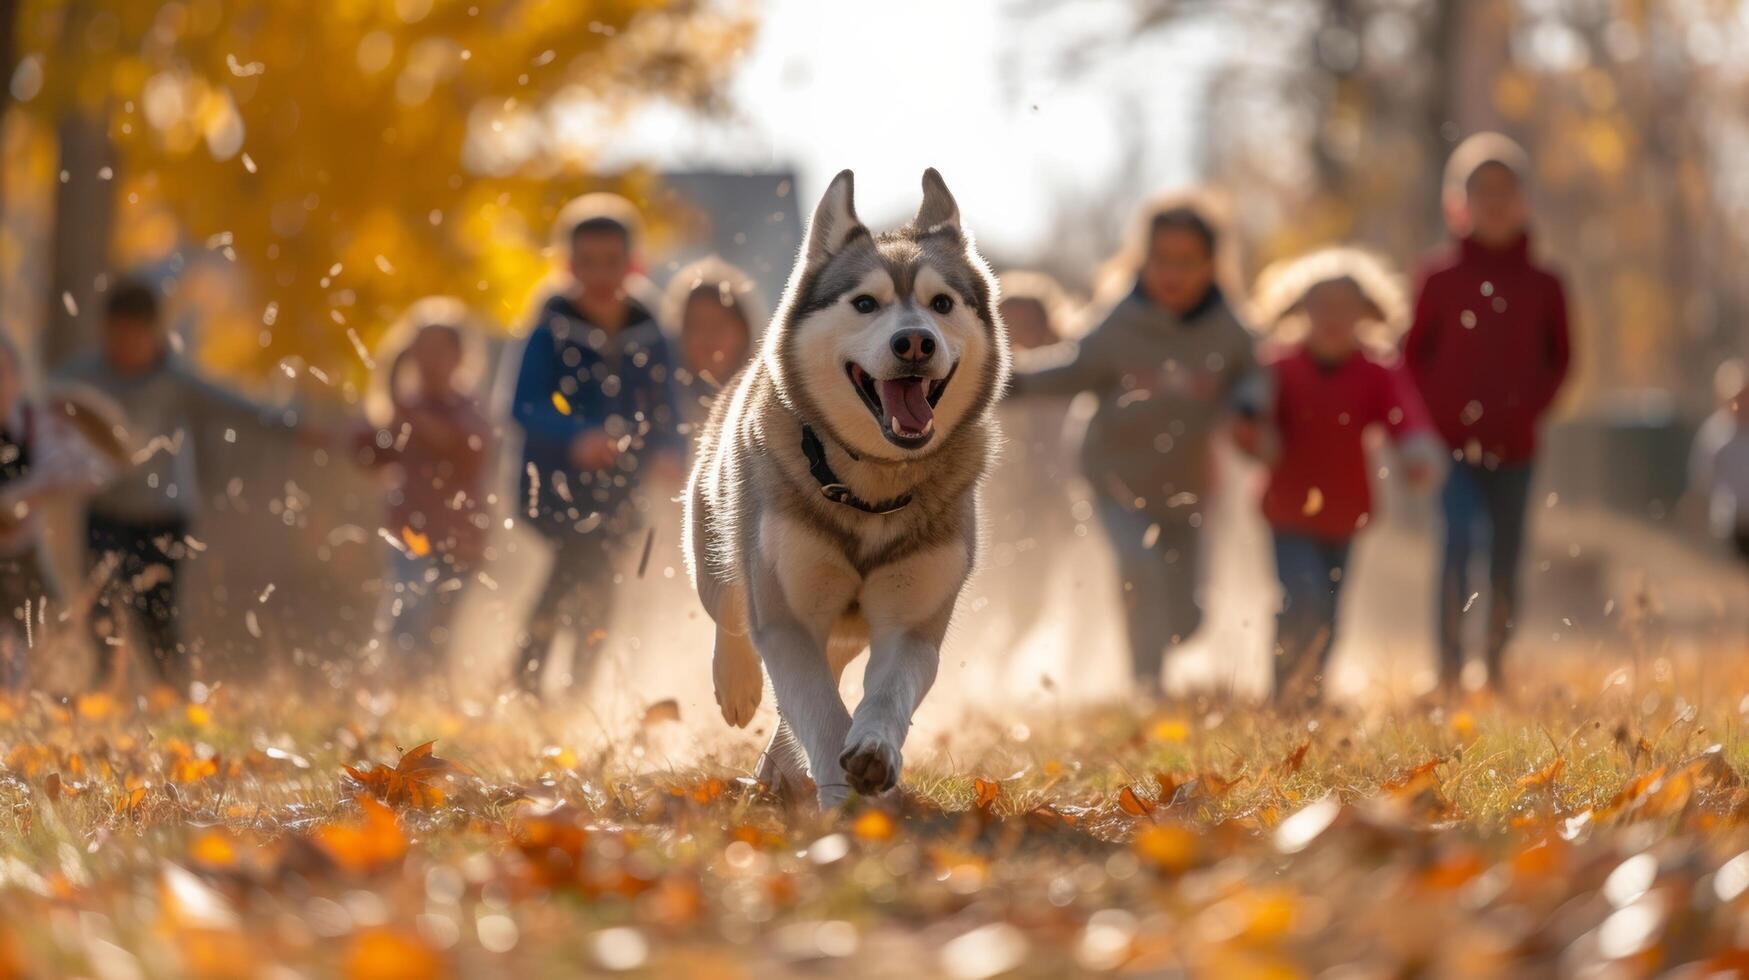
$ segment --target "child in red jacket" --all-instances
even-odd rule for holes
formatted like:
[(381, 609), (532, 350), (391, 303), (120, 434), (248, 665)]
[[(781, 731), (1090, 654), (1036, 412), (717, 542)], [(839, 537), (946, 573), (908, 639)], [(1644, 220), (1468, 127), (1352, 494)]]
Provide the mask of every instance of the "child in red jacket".
[(1566, 377), (1570, 355), (1566, 300), (1560, 279), (1530, 257), (1524, 187), (1529, 164), (1521, 148), (1501, 135), (1483, 133), (1466, 140), (1453, 154), (1446, 172), (1447, 205), (1454, 229), (1463, 237), (1424, 271), (1411, 329), (1403, 346), (1406, 364), (1454, 461), (1441, 497), (1446, 527), (1441, 581), (1439, 641), (1442, 687), (1456, 688), (1463, 666), (1462, 622), (1474, 599), (1467, 572), (1479, 525), (1490, 529), (1487, 647), (1488, 682), (1497, 689), (1502, 682), (1501, 663), (1516, 617), (1518, 575), (1539, 425)]
[(1280, 349), (1272, 364), (1276, 394), (1268, 430), (1249, 425), (1241, 430), (1242, 441), (1270, 463), (1270, 475), (1261, 508), (1272, 529), (1275, 560), (1283, 592), (1275, 643), (1275, 694), (1279, 703), (1318, 695), (1335, 634), (1339, 599), (1354, 536), (1369, 523), (1372, 505), (1368, 434), (1382, 428), (1394, 441), (1412, 487), (1428, 484), (1441, 456), (1419, 398), (1398, 368), (1364, 350), (1362, 330), (1389, 328), (1404, 304), (1395, 277), (1370, 255), (1350, 248), (1322, 250), (1265, 273), (1259, 289), (1260, 312), (1277, 324), (1303, 326), (1303, 338)]

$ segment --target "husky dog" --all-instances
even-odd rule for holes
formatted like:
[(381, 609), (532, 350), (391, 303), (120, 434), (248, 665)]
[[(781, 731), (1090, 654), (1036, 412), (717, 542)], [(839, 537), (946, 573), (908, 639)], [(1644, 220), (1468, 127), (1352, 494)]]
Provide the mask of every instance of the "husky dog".
[[(780, 718), (758, 774), (773, 789), (800, 791), (812, 777), (821, 806), (839, 805), (849, 793), (876, 794), (896, 785), (911, 717), (938, 674), (939, 649), (976, 550), (976, 489), (997, 443), (992, 404), (1006, 383), (1009, 359), (993, 278), (961, 224), (957, 206), (938, 172), (924, 172), (922, 205), (910, 225), (877, 236), (854, 213), (852, 171), (836, 175), (811, 219), (798, 262), (756, 358), (719, 397), (701, 437), (687, 492), (687, 557), (696, 588), (716, 627), (713, 667), (716, 700), (731, 725), (747, 726), (763, 695), (762, 661), (771, 678)], [(838, 692), (839, 675), (866, 646), (870, 651), (863, 698), (851, 715)]]

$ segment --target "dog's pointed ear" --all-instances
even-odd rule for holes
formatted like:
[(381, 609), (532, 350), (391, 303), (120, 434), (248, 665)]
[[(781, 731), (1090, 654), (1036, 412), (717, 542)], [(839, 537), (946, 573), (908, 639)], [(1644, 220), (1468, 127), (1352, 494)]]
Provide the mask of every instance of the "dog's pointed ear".
[(859, 233), (867, 233), (854, 210), (852, 170), (846, 169), (837, 174), (826, 190), (809, 224), (804, 252), (809, 267), (818, 266), (840, 251), (847, 241)]
[(957, 204), (938, 171), (930, 167), (922, 176), (923, 199), (913, 223), (919, 231), (927, 231), (944, 226), (956, 231), (960, 230), (960, 220)]

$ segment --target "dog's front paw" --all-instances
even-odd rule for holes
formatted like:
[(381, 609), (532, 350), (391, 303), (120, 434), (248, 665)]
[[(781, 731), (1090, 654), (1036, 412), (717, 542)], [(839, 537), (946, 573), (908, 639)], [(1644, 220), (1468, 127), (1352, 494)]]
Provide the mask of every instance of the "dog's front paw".
[(839, 761), (850, 787), (866, 797), (892, 789), (897, 783), (901, 765), (901, 756), (897, 746), (878, 738), (868, 737), (852, 741), (840, 757)]
[(714, 669), (714, 684), (716, 700), (726, 721), (734, 727), (745, 727), (750, 723), (762, 699), (763, 687), (763, 676), (755, 664), (754, 669), (750, 671), (743, 669)]

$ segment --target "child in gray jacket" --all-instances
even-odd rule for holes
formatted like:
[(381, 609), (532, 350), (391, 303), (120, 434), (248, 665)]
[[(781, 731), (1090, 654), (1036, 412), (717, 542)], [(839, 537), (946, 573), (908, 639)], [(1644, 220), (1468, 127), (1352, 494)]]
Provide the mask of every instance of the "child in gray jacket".
[(107, 295), (101, 349), (70, 361), (58, 372), (62, 378), (88, 385), (113, 399), (125, 415), (135, 451), (132, 459), (90, 500), (87, 515), (88, 558), (91, 569), (109, 572), (89, 621), (98, 655), (96, 683), (105, 683), (114, 669), (114, 649), (122, 643), (126, 618), (138, 618), (159, 682), (181, 682), (184, 650), (177, 628), (176, 571), (187, 550), (185, 540), (201, 496), (196, 468), (209, 470), (222, 447), (265, 432), (294, 433), (295, 416), (260, 405), (208, 381), (174, 351), (152, 286), (125, 278), (111, 285)]
[(1197, 631), (1202, 615), (1198, 597), (1201, 534), (1213, 475), (1212, 442), (1215, 431), (1237, 410), (1252, 417), (1261, 414), (1268, 400), (1268, 376), (1258, 368), (1252, 335), (1217, 285), (1218, 232), (1206, 209), (1183, 201), (1153, 205), (1143, 213), (1140, 257), (1132, 289), (1083, 340), (1019, 355), (1013, 390), (1017, 395), (1093, 393), (1100, 399), (1081, 450), (1081, 462), (1118, 560), (1135, 680), (1143, 693), (1159, 693), (1165, 652)]

